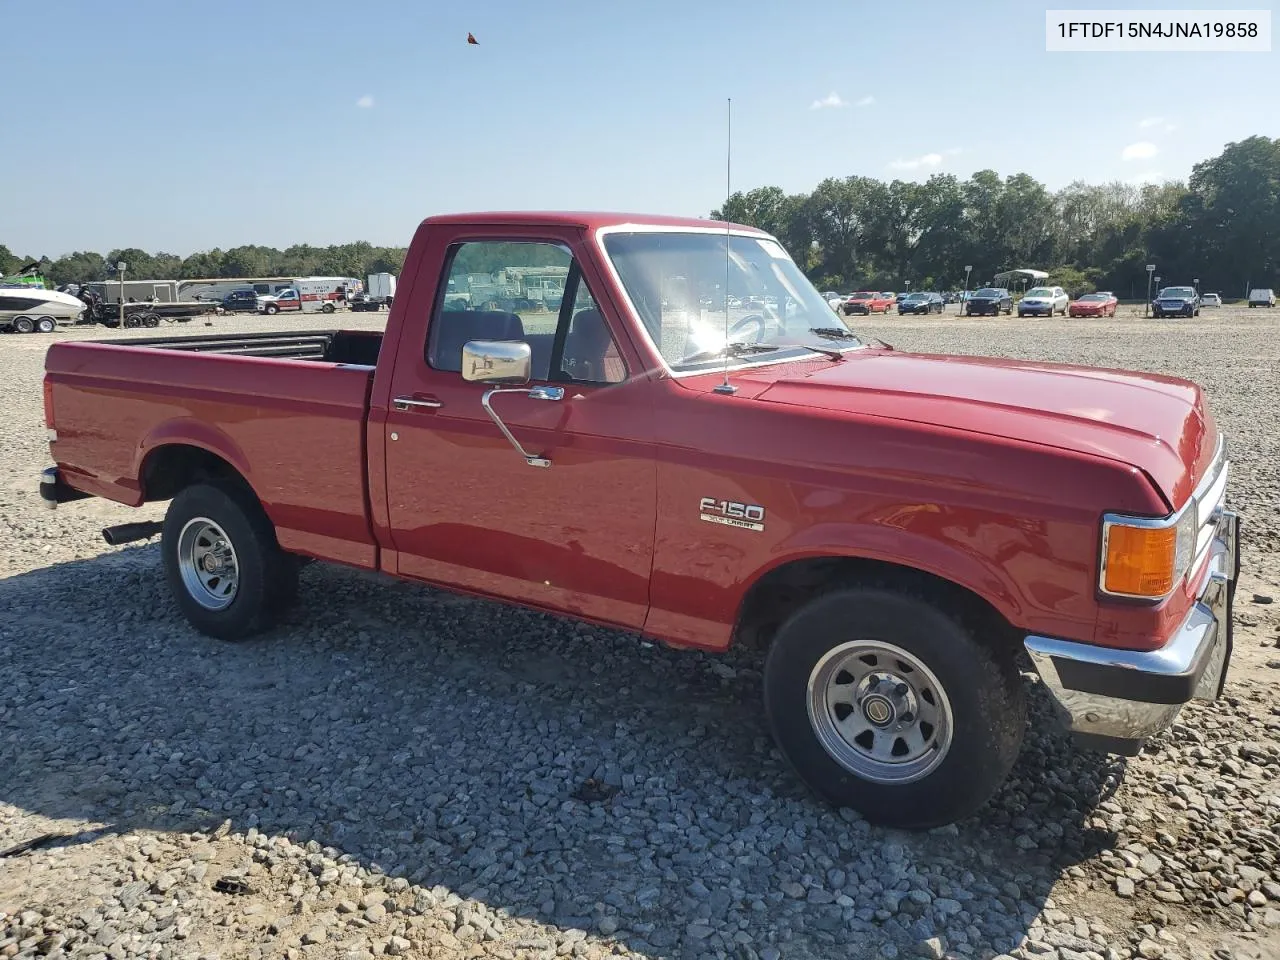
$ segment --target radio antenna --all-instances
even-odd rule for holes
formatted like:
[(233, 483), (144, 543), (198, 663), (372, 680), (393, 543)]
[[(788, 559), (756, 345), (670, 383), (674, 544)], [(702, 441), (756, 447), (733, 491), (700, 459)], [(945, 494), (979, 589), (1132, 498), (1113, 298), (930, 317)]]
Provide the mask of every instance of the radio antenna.
[(723, 294), (724, 306), (724, 319), (723, 378), (721, 383), (714, 388), (714, 392), (724, 394), (735, 394), (737, 388), (730, 384), (728, 372), (730, 354), (729, 349), (730, 312), (729, 303), (730, 254), (730, 230), (729, 203), (731, 191), (732, 102), (730, 97), (727, 103), (726, 193), (726, 199), (723, 212), (725, 223), (725, 282)]

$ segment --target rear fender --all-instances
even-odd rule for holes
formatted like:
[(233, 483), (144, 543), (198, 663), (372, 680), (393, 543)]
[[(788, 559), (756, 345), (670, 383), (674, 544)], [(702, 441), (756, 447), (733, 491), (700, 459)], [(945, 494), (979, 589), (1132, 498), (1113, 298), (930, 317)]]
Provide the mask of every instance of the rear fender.
[(148, 457), (160, 448), (173, 445), (184, 445), (198, 448), (217, 456), (232, 466), (251, 487), (255, 487), (253, 476), (246, 456), (235, 440), (218, 428), (194, 418), (182, 417), (167, 421), (159, 425), (143, 438), (136, 455), (134, 472), (137, 479), (140, 499), (145, 465)]

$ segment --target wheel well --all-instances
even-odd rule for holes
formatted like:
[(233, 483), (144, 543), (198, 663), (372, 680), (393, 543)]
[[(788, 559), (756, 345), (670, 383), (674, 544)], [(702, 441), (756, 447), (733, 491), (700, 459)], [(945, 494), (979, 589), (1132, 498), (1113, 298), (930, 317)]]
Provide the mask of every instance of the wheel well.
[(972, 630), (980, 642), (1015, 655), (1021, 652), (1022, 634), (994, 606), (973, 591), (938, 576), (907, 566), (863, 558), (821, 557), (790, 562), (770, 571), (754, 583), (743, 600), (733, 635), (733, 642), (760, 651), (767, 649), (778, 629), (792, 613), (809, 600), (830, 590), (858, 584), (890, 587), (913, 593), (954, 616)]
[(242, 475), (229, 463), (221, 457), (202, 448), (186, 444), (168, 444), (156, 448), (147, 455), (142, 468), (141, 483), (144, 500), (148, 502), (169, 500), (194, 483), (212, 480), (226, 480), (247, 484)]

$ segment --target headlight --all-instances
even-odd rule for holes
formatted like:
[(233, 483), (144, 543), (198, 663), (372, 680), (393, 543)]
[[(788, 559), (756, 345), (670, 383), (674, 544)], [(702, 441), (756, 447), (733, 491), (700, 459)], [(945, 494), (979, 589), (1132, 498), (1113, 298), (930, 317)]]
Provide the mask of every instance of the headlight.
[(1110, 515), (1104, 521), (1102, 537), (1102, 569), (1101, 586), (1104, 592), (1112, 595), (1152, 599), (1162, 599), (1172, 593), (1188, 572), (1193, 557), (1196, 535), (1196, 508), (1190, 503), (1176, 523)]

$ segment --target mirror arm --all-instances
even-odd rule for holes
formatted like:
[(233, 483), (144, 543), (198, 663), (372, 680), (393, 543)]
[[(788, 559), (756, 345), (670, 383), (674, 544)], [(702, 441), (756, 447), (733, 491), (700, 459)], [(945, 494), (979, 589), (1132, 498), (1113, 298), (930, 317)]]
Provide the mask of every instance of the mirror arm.
[(527, 387), (505, 388), (494, 388), (485, 392), (480, 401), (489, 418), (493, 421), (516, 451), (523, 457), (530, 466), (545, 468), (552, 466), (550, 459), (529, 454), (518, 441), (492, 407), (490, 401), (493, 396), (500, 394), (522, 393), (532, 399), (559, 401), (564, 397), (564, 388), (539, 386), (531, 389)]

